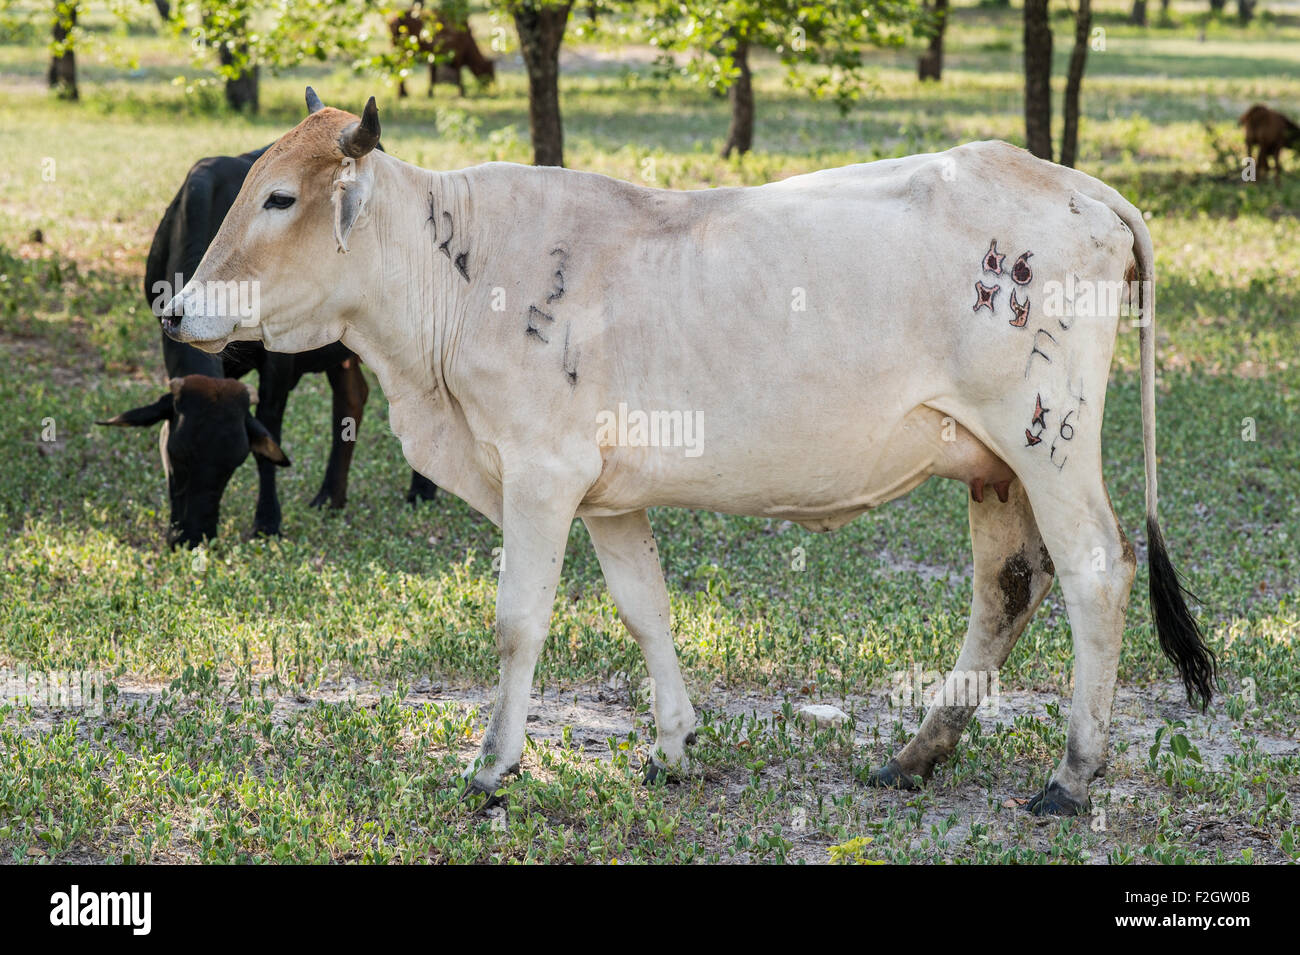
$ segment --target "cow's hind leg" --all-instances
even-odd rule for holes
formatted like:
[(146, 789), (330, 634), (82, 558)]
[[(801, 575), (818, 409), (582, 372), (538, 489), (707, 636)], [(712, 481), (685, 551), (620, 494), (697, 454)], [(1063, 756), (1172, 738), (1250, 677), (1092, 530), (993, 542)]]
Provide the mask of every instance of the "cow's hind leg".
[(1073, 692), (1065, 755), (1042, 793), (1035, 796), (1025, 808), (1039, 815), (1081, 813), (1087, 805), (1089, 782), (1105, 772), (1110, 720), (1127, 606), (1136, 568), (1134, 553), (1118, 523), (1105, 487), (1099, 477), (1092, 483), (1057, 482), (1054, 476), (1039, 480), (1030, 491), (1037, 522), (1057, 572), (1066, 603), (1074, 651)]
[(951, 756), (966, 726), (992, 682), (991, 674), (1000, 669), (1035, 610), (1052, 585), (1054, 567), (1041, 538), (1024, 489), (1017, 480), (1011, 483), (1006, 504), (989, 492), (982, 503), (970, 500), (969, 516), (974, 562), (972, 608), (967, 633), (957, 662), (914, 737), (887, 765), (870, 773), (866, 780), (869, 785), (894, 788), (916, 788), (916, 777), (929, 778), (934, 766)]
[(657, 739), (646, 767), (647, 781), (652, 779), (662, 770), (683, 772), (686, 768), (685, 745), (694, 741), (695, 715), (681, 674), (671, 630), (669, 596), (665, 584), (654, 537), (645, 510), (614, 517), (588, 517), (585, 521), (611, 595), (626, 626), (642, 650), (653, 685), (653, 705)]

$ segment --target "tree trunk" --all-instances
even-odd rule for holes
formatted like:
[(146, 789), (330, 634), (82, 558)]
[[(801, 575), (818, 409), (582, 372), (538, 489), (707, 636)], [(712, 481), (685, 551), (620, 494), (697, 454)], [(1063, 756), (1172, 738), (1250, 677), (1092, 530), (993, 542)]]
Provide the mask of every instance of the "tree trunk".
[(1210, 0), (1210, 8), (1213, 13), (1221, 13), (1224, 9), (1226, 5), (1226, 0)]
[(1027, 148), (1034, 155), (1047, 160), (1052, 160), (1051, 121), (1051, 91), (1052, 37), (1048, 16), (1048, 0), (1024, 0), (1025, 111)]
[(929, 46), (918, 60), (918, 79), (922, 81), (929, 80), (940, 81), (943, 62), (943, 48), (949, 4), (949, 0), (925, 0), (925, 9), (933, 12), (934, 20), (930, 28)]
[(56, 90), (60, 97), (71, 100), (79, 100), (79, 94), (77, 86), (75, 54), (71, 44), (70, 37), (77, 20), (77, 3), (73, 0), (56, 0), (52, 31), (53, 46), (48, 74), (48, 81), (50, 88)]
[(1075, 43), (1072, 50), (1068, 68), (1063, 111), (1064, 126), (1060, 159), (1061, 165), (1074, 167), (1077, 155), (1081, 87), (1086, 66), (1091, 28), (1091, 0), (1078, 0), (1076, 15)]
[(1130, 24), (1144, 27), (1148, 25), (1147, 16), (1147, 0), (1134, 0), (1129, 19)]
[(573, 2), (539, 3), (534, 0), (527, 0), (511, 7), (528, 76), (530, 132), (533, 146), (533, 164), (540, 166), (563, 166), (563, 133), (559, 97), (559, 51)]
[(1237, 6), (1239, 22), (1243, 25), (1249, 24), (1252, 19), (1257, 0), (1238, 0)]
[[(255, 65), (245, 65), (242, 71), (234, 77), (226, 80), (225, 89), (225, 97), (229, 106), (237, 112), (247, 109), (250, 113), (257, 114), (259, 106), (259, 67)], [(232, 66), (235, 61), (235, 56), (229, 48), (223, 45), (219, 49), (220, 62), (224, 66)]]
[(729, 88), (729, 98), (731, 105), (731, 122), (721, 156), (727, 159), (734, 151), (740, 154), (748, 153), (753, 147), (755, 112), (751, 72), (748, 60), (748, 42), (737, 42), (733, 59), (740, 73)]
[(161, 19), (165, 22), (170, 19), (171, 7), (169, 0), (154, 0), (155, 5), (160, 15)]

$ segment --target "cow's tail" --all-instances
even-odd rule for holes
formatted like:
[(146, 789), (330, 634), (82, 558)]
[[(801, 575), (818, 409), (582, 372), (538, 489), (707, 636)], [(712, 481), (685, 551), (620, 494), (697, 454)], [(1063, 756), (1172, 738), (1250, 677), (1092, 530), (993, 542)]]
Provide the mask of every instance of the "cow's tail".
[(1139, 210), (1111, 190), (1107, 203), (1133, 233), (1138, 279), (1137, 302), (1141, 319), (1139, 327), (1141, 408), (1145, 468), (1146, 522), (1148, 541), (1149, 589), (1151, 612), (1162, 651), (1177, 667), (1190, 702), (1206, 708), (1212, 696), (1216, 677), (1216, 657), (1206, 644), (1202, 630), (1186, 604), (1185, 596), (1190, 596), (1170, 560), (1157, 516), (1157, 473), (1155, 411), (1155, 376), (1154, 253), (1149, 231)]

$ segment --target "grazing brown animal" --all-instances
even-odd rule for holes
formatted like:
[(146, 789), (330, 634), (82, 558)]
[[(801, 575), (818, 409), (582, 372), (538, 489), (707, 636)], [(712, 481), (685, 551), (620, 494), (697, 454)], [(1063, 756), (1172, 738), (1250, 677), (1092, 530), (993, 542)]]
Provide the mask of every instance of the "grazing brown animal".
[[(455, 21), (444, 11), (426, 9), (418, 2), (405, 13), (395, 16), (388, 22), (394, 45), (399, 48), (405, 48), (414, 40), (421, 53), (434, 55), (444, 58), (437, 62), (430, 61), (430, 83), (428, 95), (433, 94), (435, 84), (440, 81), (456, 84), (461, 96), (466, 95), (461, 72), (467, 67), (481, 83), (495, 81), (495, 62), (481, 53), (469, 29), (468, 21)], [(405, 97), (407, 93), (404, 81), (399, 81), (399, 96)]]
[(1262, 104), (1255, 104), (1240, 117), (1238, 123), (1245, 128), (1245, 137), (1248, 156), (1256, 146), (1259, 152), (1254, 158), (1257, 164), (1258, 179), (1266, 175), (1270, 157), (1272, 161), (1276, 181), (1280, 182), (1281, 167), (1280, 162), (1280, 153), (1283, 148), (1300, 149), (1300, 127), (1284, 115)]

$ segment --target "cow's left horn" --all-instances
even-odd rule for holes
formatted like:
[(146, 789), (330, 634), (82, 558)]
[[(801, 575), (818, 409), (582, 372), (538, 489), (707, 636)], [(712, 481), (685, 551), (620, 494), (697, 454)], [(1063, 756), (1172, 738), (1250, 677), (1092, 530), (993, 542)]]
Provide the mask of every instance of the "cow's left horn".
[(380, 139), (380, 126), (375, 98), (370, 96), (359, 123), (350, 124), (340, 135), (339, 145), (344, 155), (351, 158), (360, 158), (374, 149)]
[(312, 87), (307, 86), (305, 96), (309, 115), (319, 111), (324, 108), (324, 105)]

